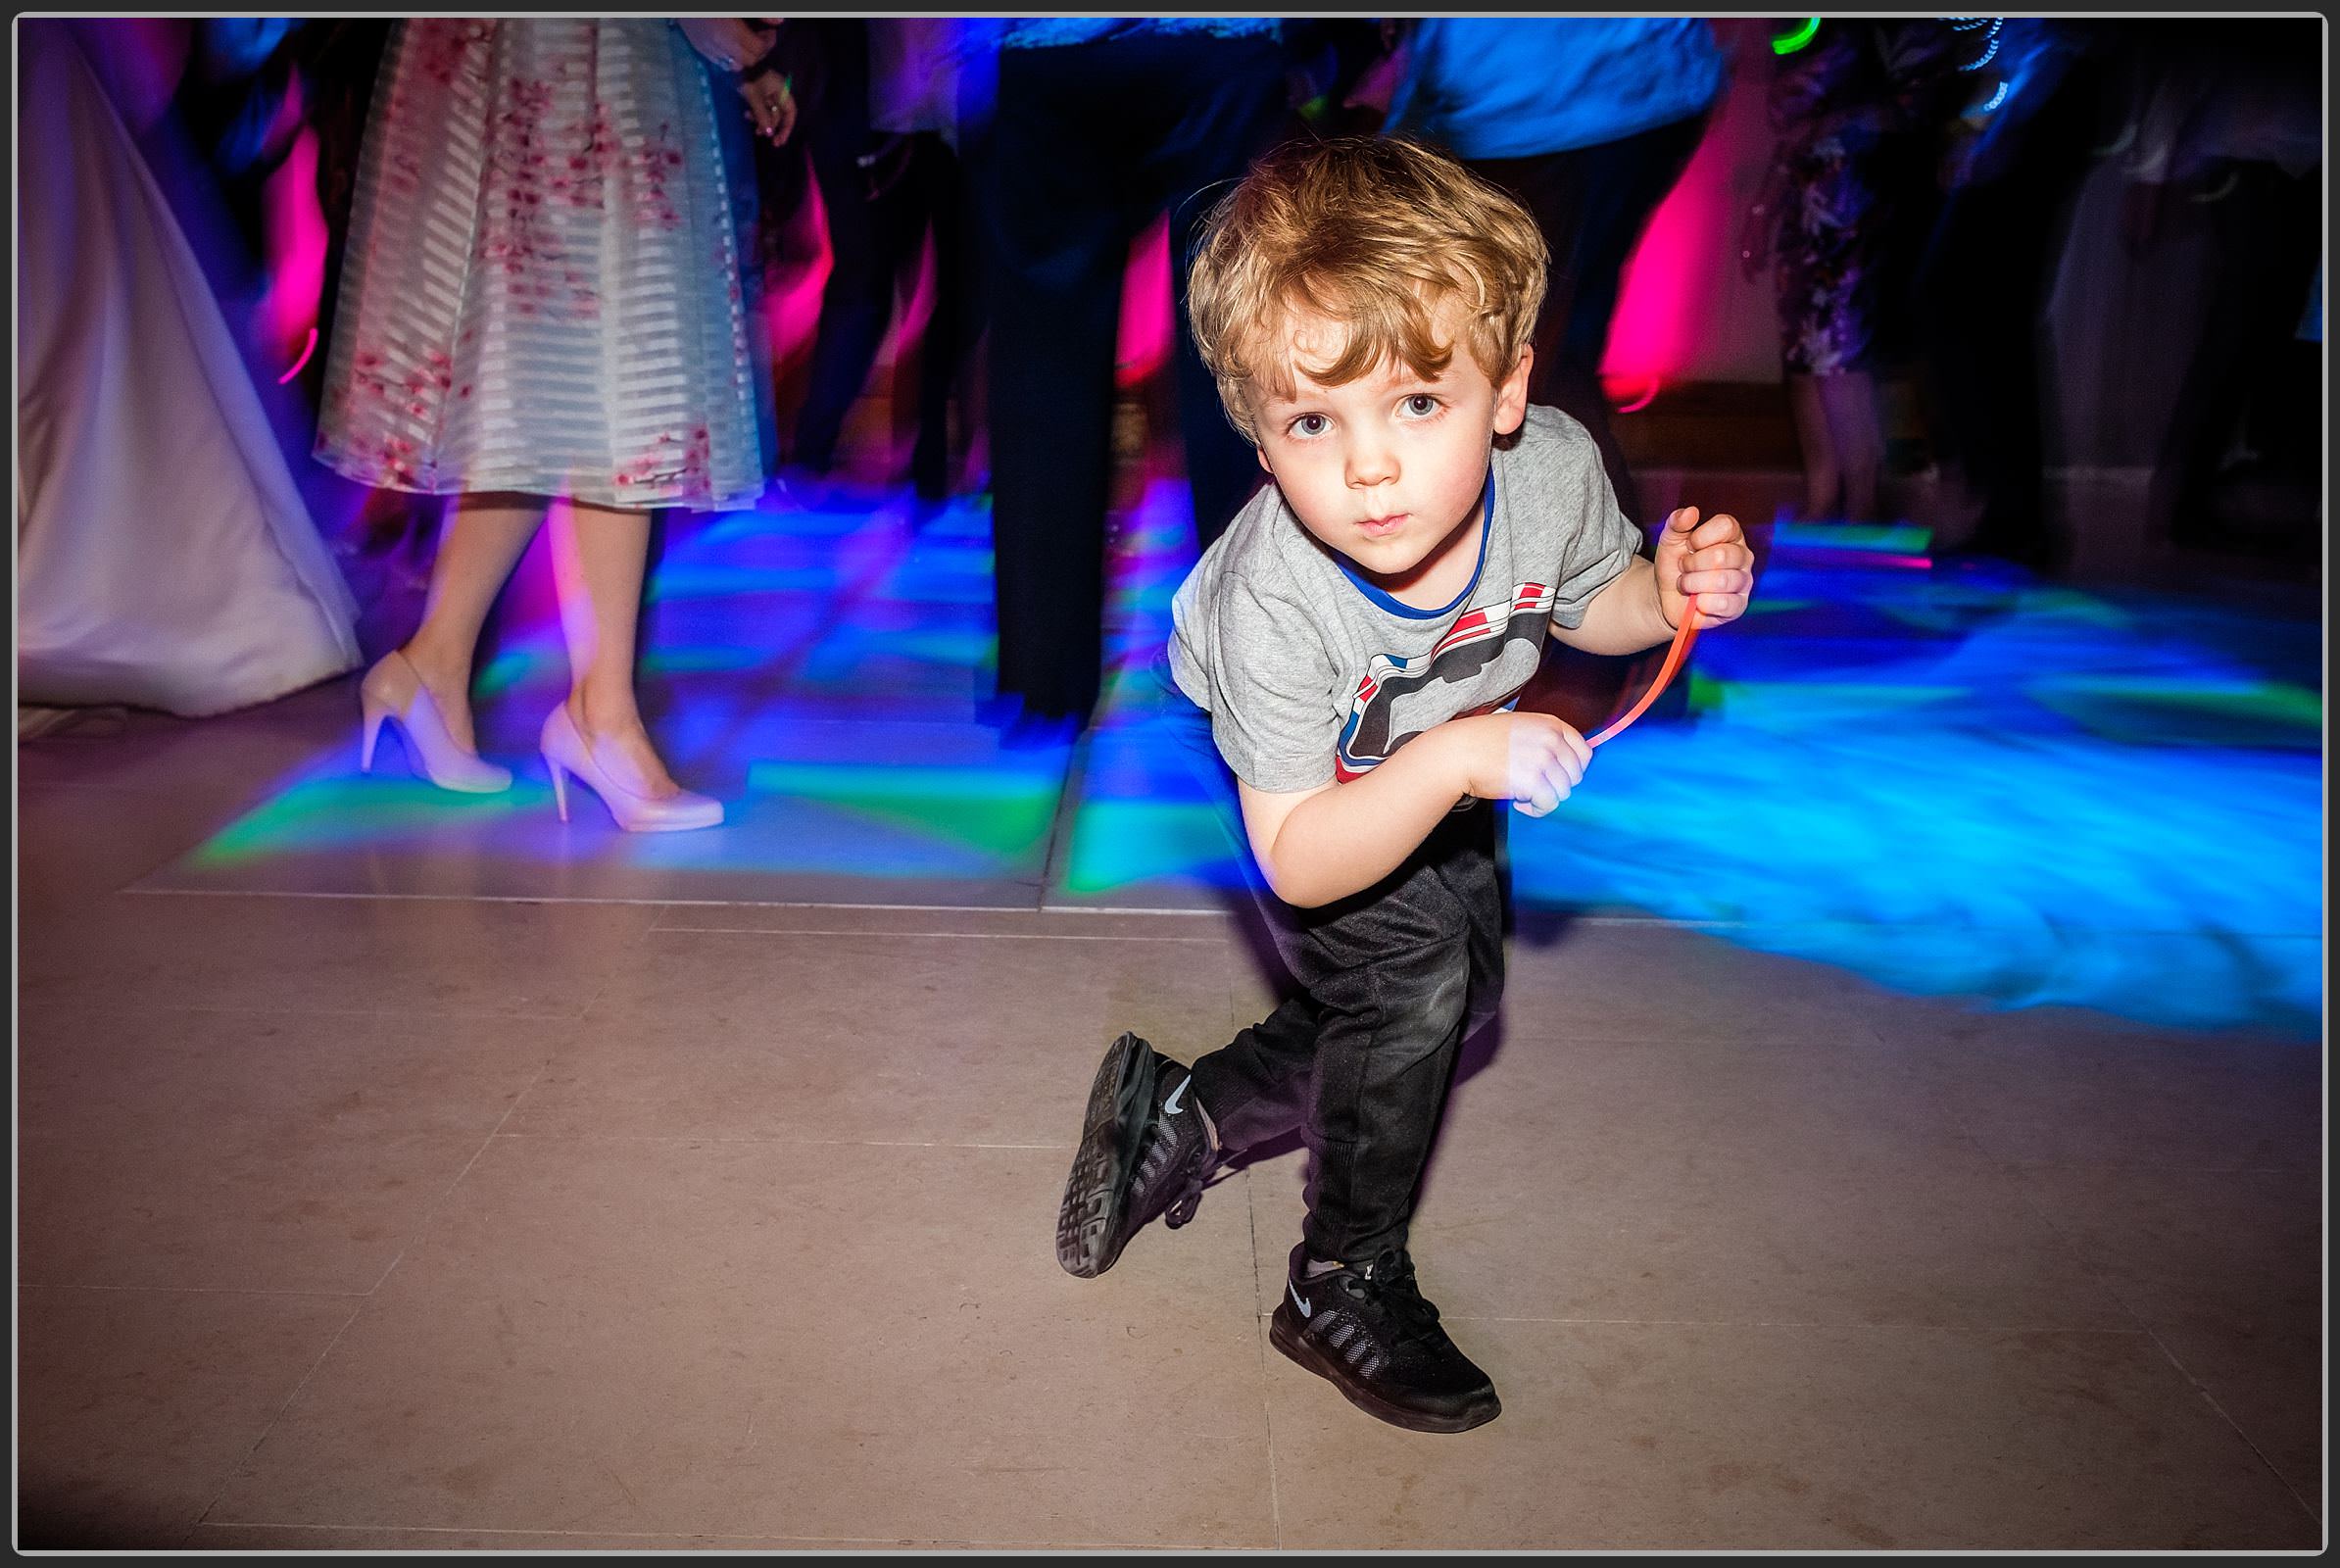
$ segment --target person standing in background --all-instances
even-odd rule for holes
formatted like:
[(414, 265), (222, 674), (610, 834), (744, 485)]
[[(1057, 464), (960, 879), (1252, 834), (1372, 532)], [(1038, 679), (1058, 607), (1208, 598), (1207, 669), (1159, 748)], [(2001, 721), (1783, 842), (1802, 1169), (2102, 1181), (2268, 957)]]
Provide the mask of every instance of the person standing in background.
[(1207, 191), (1242, 174), (1290, 115), (1279, 24), (1273, 18), (1012, 19), (999, 30), (996, 93), (980, 174), (992, 287), (989, 417), (993, 476), (999, 713), (1013, 739), (1047, 739), (1084, 728), (1101, 694), (1105, 522), (1110, 486), (1114, 359), (1122, 284), (1133, 241), (1157, 215), (1169, 211), (1179, 324), (1175, 354), (1181, 426), (1197, 539), (1207, 547), (1261, 479), (1250, 447), (1229, 424), (1185, 322), (1184, 283)]
[(942, 501), (951, 491), (951, 393), (981, 326), (979, 278), (972, 255), (958, 134), (958, 71), (975, 24), (963, 19), (890, 17), (789, 24), (811, 28), (824, 65), (824, 93), (804, 136), (825, 213), (832, 262), (823, 293), (809, 385), (795, 421), (791, 459), (800, 469), (817, 478), (831, 471), (847, 412), (864, 384), (896, 305), (915, 284), (922, 244), (932, 235), (934, 264), (931, 309), (920, 342), (917, 431), (909, 468), (921, 500)]
[(1945, 199), (1920, 266), (1917, 289), (1937, 443), (1979, 512), (1970, 536), (1934, 553), (1936, 564), (1954, 567), (1969, 557), (1987, 556), (2036, 569), (2055, 570), (2070, 557), (2071, 529), (2046, 504), (2042, 324), (2055, 256), (2069, 228), (2073, 201), (2108, 134), (2106, 81), (2119, 30), (2130, 25), (2034, 18), (1954, 18), (1956, 67), (1969, 86), (1940, 168)]
[[(2207, 218), (2208, 261), (2197, 290), (2206, 314), (2191, 341), (2180, 346), (2185, 366), (2149, 494), (2149, 535), (2184, 546), (2215, 548), (2261, 543), (2226, 504), (2231, 480), (2256, 469), (2260, 478), (2279, 475), (2287, 458), (2299, 489), (2313, 486), (2314, 439), (2284, 441), (2284, 410), (2315, 404), (2315, 384), (2295, 348), (2316, 285), (2320, 256), (2322, 131), (2318, 98), (2322, 43), (2314, 19), (2265, 18), (2244, 22), (2176, 20), (2153, 26), (2123, 216), (2123, 239), (2133, 255), (2149, 248), (2179, 199)], [(2245, 459), (2230, 466), (2239, 440)]]
[[(570, 502), (574, 550), (557, 553), (572, 691), (544, 720), (540, 741), (564, 817), (566, 776), (588, 784), (626, 830), (690, 829), (721, 821), (721, 804), (676, 785), (646, 731), (633, 690), (636, 635), (653, 511), (669, 506), (715, 510), (753, 505), (764, 488), (760, 403), (748, 342), (735, 225), (716, 115), (746, 112), (767, 135), (782, 133), (788, 109), (774, 83), (731, 78), (762, 53), (769, 35), (737, 20), (418, 19), (401, 24), (388, 48), (362, 157), (317, 448), (318, 460), (366, 484), (458, 497), (439, 543), (422, 622), (409, 642), (373, 665), (361, 685), (366, 763), (384, 725), (394, 724), (415, 768), (441, 787), (475, 793), (509, 788), (511, 773), (477, 756), (468, 702), (473, 660), (486, 615), (555, 497)], [(718, 105), (708, 68), (724, 74), (726, 107)]]
[(1903, 210), (1922, 205), (1931, 177), (1917, 185), (1903, 150), (1936, 116), (1945, 87), (1958, 87), (1948, 43), (1955, 35), (1938, 23), (1854, 19), (1824, 21), (1806, 46), (1777, 58), (1769, 97), (1770, 122), (1779, 140), (1764, 187), (1748, 214), (1739, 256), (1750, 279), (1771, 268), (1777, 290), (1782, 361), (1805, 476), (1804, 520), (1878, 521), (1883, 444), (1875, 374), (1892, 335), (1887, 316), (1907, 292), (1899, 280), (1910, 266), (1894, 242), (1904, 230)]
[(137, 138), (168, 115), (175, 24), (142, 19), (26, 19), (20, 24), (19, 172), (17, 673), (20, 703), (60, 707), (134, 705), (196, 717), (268, 702), (357, 666), (356, 606), (305, 504), (213, 285)]

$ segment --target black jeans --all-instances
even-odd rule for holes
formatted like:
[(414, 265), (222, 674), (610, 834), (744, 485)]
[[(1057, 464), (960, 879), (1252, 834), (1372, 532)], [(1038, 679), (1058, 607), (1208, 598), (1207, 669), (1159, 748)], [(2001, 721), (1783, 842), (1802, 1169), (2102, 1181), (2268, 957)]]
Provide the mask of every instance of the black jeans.
[(1207, 716), (1173, 690), (1165, 708), (1185, 753), (1236, 840), (1256, 904), (1295, 990), (1267, 1018), (1194, 1063), (1194, 1099), (1210, 1115), (1227, 1150), (1240, 1151), (1299, 1129), (1317, 1164), (1302, 1235), (1312, 1258), (1363, 1261), (1387, 1248), (1404, 1248), (1418, 1186), (1464, 1039), (1494, 1017), (1503, 982), (1506, 900), (1496, 844), (1497, 808), (1485, 801), (1448, 815), (1399, 868), (1378, 885), (1333, 905), (1301, 910), (1280, 901), (1258, 881), (1243, 839), (1235, 788), (1209, 738)]
[(2050, 570), (2062, 565), (2071, 548), (2070, 526), (2047, 505), (2045, 460), (2048, 382), (2043, 362), (2043, 316), (2053, 286), (2052, 270), (2069, 229), (2073, 206), (2104, 138), (2101, 71), (2086, 61), (2072, 64), (2025, 127), (2002, 173), (1954, 188), (1944, 201), (1916, 276), (1925, 363), (1936, 418), (1934, 441), (1981, 508), (1969, 548)]
[(1198, 539), (1214, 539), (1261, 477), (1249, 446), (1230, 425), (1185, 322), (1183, 281), (1200, 218), (1274, 136), (1287, 112), (1281, 48), (1269, 37), (1127, 36), (1081, 44), (1001, 50), (996, 118), (982, 163), (992, 293), (989, 421), (994, 492), (999, 691), (1039, 715), (1086, 717), (1097, 703), (1101, 675), (1105, 517), (1110, 490), (1114, 360), (1121, 292), (1131, 243), (1156, 214), (1169, 210), (1179, 319), (1175, 335), (1180, 419)]

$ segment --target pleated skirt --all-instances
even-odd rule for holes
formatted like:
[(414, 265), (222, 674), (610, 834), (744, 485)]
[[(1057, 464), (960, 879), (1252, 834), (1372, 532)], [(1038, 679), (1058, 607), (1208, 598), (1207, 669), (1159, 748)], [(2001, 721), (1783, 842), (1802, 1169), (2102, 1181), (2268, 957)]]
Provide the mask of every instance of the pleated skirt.
[(381, 67), (359, 171), (316, 452), (321, 462), (366, 484), (424, 493), (512, 491), (622, 507), (734, 508), (753, 504), (764, 486), (758, 406), (733, 220), (709, 76), (677, 28), (662, 20), (416, 19), (400, 24)]

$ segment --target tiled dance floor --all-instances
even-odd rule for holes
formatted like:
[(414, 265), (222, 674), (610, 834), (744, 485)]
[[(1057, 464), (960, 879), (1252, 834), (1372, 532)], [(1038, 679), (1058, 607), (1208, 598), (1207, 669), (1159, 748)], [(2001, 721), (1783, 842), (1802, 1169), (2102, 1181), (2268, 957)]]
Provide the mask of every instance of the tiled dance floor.
[[(2149, 1022), (2314, 1030), (2320, 1011), (2320, 639), (2315, 619), (2259, 606), (1925, 570), (1922, 530), (1758, 529), (1767, 555), (1754, 612), (1698, 648), (1688, 722), (1643, 726), (1602, 751), (1584, 788), (1547, 819), (1513, 818), (1510, 847), (1523, 908), (1697, 923), (1750, 948), (1828, 962), (1915, 995), (2104, 1007)], [(677, 774), (730, 803), (719, 831), (624, 836), (589, 799), (578, 821), (558, 823), (532, 736), (566, 675), (553, 617), (524, 612), (479, 683), (486, 749), (520, 764), (521, 784), (504, 798), (449, 797), (409, 776), (395, 759), (373, 778), (356, 772), (354, 726), (330, 725), (241, 818), (138, 885), (143, 890), (899, 905), (959, 907), (1215, 909), (1242, 891), (1232, 848), (1151, 711), (1159, 699), (1146, 668), (1167, 628), (1169, 596), (1191, 553), (1179, 488), (1157, 482), (1121, 523), (1111, 655), (1121, 665), (1098, 724), (1079, 744), (1007, 751), (976, 710), (990, 679), (989, 519), (974, 504), (923, 515), (900, 492), (682, 522), (666, 544), (648, 623), (648, 701)], [(517, 597), (544, 599), (532, 560)]]

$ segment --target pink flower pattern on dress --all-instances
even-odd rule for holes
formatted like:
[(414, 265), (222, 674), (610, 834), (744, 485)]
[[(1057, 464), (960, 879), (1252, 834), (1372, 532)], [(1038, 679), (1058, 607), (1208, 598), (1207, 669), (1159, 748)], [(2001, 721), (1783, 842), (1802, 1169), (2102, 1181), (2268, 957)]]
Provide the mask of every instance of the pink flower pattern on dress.
[[(731, 215), (713, 156), (711, 96), (668, 24), (586, 19), (536, 22), (419, 19), (409, 22), (368, 138), (374, 203), (386, 215), (366, 245), (353, 215), (352, 255), (366, 267), (366, 299), (345, 299), (346, 358), (335, 358), (320, 416), (319, 453), (347, 472), (403, 488), (512, 488), (515, 467), (535, 486), (621, 505), (698, 504), (755, 494), (761, 485)], [(546, 407), (576, 407), (577, 382), (554, 367), (607, 365), (611, 378), (644, 364), (659, 368), (648, 388), (559, 427)], [(468, 267), (452, 284), (441, 246), (451, 233), (466, 246)], [(562, 398), (539, 401), (528, 376), (558, 374)], [(711, 155), (695, 168), (685, 147)]]

